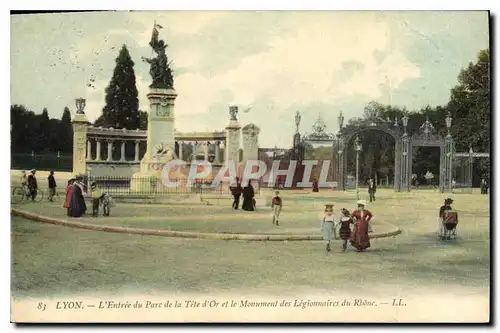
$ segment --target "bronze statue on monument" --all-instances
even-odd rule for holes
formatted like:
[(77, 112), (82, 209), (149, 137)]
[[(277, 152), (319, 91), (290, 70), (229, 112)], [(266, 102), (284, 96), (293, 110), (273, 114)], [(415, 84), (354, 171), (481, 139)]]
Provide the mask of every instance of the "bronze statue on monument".
[(150, 64), (150, 74), (152, 78), (152, 83), (149, 88), (174, 89), (173, 75), (173, 71), (170, 67), (171, 62), (168, 62), (168, 58), (165, 51), (168, 46), (163, 40), (159, 40), (159, 33), (158, 29), (163, 27), (155, 22), (153, 28), (151, 40), (149, 44), (153, 50), (157, 55), (155, 58), (148, 58), (142, 57), (142, 60)]

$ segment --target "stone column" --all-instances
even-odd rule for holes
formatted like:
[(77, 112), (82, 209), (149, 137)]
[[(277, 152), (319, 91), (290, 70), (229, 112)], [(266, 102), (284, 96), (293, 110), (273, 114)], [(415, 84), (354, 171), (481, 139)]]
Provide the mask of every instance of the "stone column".
[(239, 155), (240, 141), (240, 126), (238, 122), (233, 120), (226, 128), (226, 135), (225, 158), (225, 162), (232, 161), (235, 163), (239, 163), (239, 158), (238, 153)]
[(87, 118), (84, 113), (77, 113), (74, 117), (72, 121), (73, 129), (73, 174), (86, 174), (86, 152), (87, 132), (89, 123)]
[(208, 161), (209, 146), (209, 142), (204, 142), (204, 161)]
[(178, 142), (179, 150), (178, 148), (179, 154), (178, 158), (181, 160), (183, 160), (183, 142), (181, 141)]
[(96, 141), (96, 156), (95, 161), (101, 161), (101, 142), (99, 138), (97, 138)]
[(112, 148), (113, 140), (109, 139), (108, 141), (107, 139), (107, 143), (108, 147), (107, 145), (108, 152), (107, 161), (110, 162), (112, 161)]
[(215, 144), (215, 163), (218, 164), (220, 163), (220, 144), (221, 143), (217, 142)]
[(134, 161), (137, 162), (139, 161), (139, 146), (140, 140), (135, 140), (135, 154)]
[(125, 141), (122, 141), (121, 144), (121, 156), (120, 161), (125, 161)]
[(192, 155), (191, 160), (194, 161), (196, 160), (197, 152), (197, 143), (194, 141), (190, 142), (192, 143)]
[(91, 142), (89, 138), (87, 141), (87, 156), (86, 161), (91, 161), (92, 159), (91, 154), (92, 156), (91, 151)]

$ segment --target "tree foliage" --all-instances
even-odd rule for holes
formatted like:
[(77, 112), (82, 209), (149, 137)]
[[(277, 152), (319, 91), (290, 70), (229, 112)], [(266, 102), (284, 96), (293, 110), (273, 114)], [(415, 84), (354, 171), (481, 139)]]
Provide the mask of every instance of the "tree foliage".
[(124, 44), (117, 58), (115, 68), (110, 82), (105, 91), (106, 95), (102, 116), (98, 118), (95, 124), (97, 126), (132, 129), (136, 129), (140, 127), (140, 123), (138, 93), (136, 85), (136, 79), (134, 69), (134, 63), (131, 58), (127, 48)]
[[(457, 152), (468, 152), (470, 147), (477, 152), (490, 152), (490, 63), (489, 50), (481, 50), (478, 55), (476, 63), (470, 63), (467, 68), (462, 69), (458, 76), (458, 83), (451, 91), (450, 101), (446, 105), (433, 107), (427, 106), (419, 110), (411, 112), (404, 108), (383, 104), (373, 101), (367, 104), (361, 118), (354, 118), (349, 120), (347, 126), (357, 126), (365, 119), (376, 117), (386, 120), (390, 118), (392, 127), (396, 118), (401, 127), (401, 120), (404, 115), (408, 115), (408, 133), (413, 134), (418, 133), (421, 125), (428, 119), (433, 125), (437, 133), (443, 136), (447, 135), (446, 118), (449, 111), (453, 119), (451, 130)], [(376, 177), (380, 180), (388, 179), (391, 184), (394, 178), (395, 144), (394, 139), (389, 135), (378, 131), (371, 130), (360, 133), (362, 150), (359, 157), (360, 175), (360, 182), (364, 183), (369, 177)], [(433, 147), (414, 147), (412, 158), (413, 171), (421, 183), (426, 183), (424, 175), (428, 172), (438, 176), (440, 172), (440, 149)], [(331, 159), (333, 153), (331, 147), (314, 148), (310, 146), (306, 148), (306, 159)], [(353, 141), (347, 143), (346, 151), (347, 157), (347, 172), (354, 176), (356, 168), (356, 153)], [(475, 183), (482, 177), (487, 177), (490, 165), (489, 160), (483, 159), (474, 167)]]
[(148, 115), (147, 111), (139, 111), (139, 129), (142, 130), (147, 130), (148, 124)]
[(451, 92), (451, 96), (448, 107), (454, 119), (452, 132), (458, 149), (463, 150), (468, 150), (470, 146), (476, 151), (490, 151), (490, 54), (489, 50), (483, 50), (479, 52), (476, 63), (469, 63), (468, 67), (461, 70), (458, 76), (458, 85), (453, 88)]
[[(349, 120), (347, 126), (356, 126), (364, 118), (375, 115), (383, 119), (389, 119), (393, 122), (397, 118), (400, 125), (403, 115), (409, 116), (408, 130), (411, 134), (416, 133), (425, 120), (429, 119), (439, 134), (443, 135), (447, 133), (445, 119), (449, 111), (453, 119), (451, 133), (455, 141), (456, 152), (467, 152), (470, 146), (475, 152), (490, 152), (491, 139), (490, 132), (490, 50), (481, 50), (478, 54), (476, 62), (472, 62), (458, 74), (458, 84), (451, 89), (450, 100), (446, 105), (433, 107), (427, 106), (419, 110), (411, 112), (404, 108), (373, 102), (368, 103), (363, 112), (363, 118)], [(13, 153), (25, 153), (60, 152), (66, 154), (72, 154), (72, 140), (73, 136), (70, 110), (66, 107), (61, 119), (50, 119), (46, 107), (39, 115), (21, 105), (11, 105), (11, 112), (11, 147)], [(138, 95), (132, 58), (124, 45), (116, 60), (116, 66), (106, 92), (106, 104), (101, 115), (95, 122), (95, 126), (146, 130), (148, 119), (147, 112), (138, 110)], [(380, 180), (387, 179), (392, 183), (394, 176), (394, 139), (388, 135), (375, 131), (364, 131), (361, 136), (363, 150), (360, 154), (360, 176), (362, 180), (375, 176)], [(413, 172), (425, 183), (424, 175), (427, 171), (439, 176), (440, 153), (438, 148), (421, 147), (414, 149), (412, 158)], [(332, 147), (317, 147), (307, 146), (305, 149), (306, 159), (332, 159)], [(344, 150), (347, 155), (347, 172), (353, 173), (355, 169), (355, 146), (350, 141)], [(489, 160), (483, 159), (477, 164), (475, 171), (482, 177), (488, 174), (490, 166)], [(184, 146), (184, 156), (191, 155), (190, 149)], [(290, 153), (279, 158), (288, 159), (294, 154)]]
[(45, 107), (41, 114), (36, 114), (22, 105), (11, 105), (11, 151), (14, 153), (54, 153), (71, 154), (73, 149), (72, 145), (73, 131), (72, 133), (71, 115), (69, 109), (65, 108), (61, 119), (50, 119), (48, 115), (48, 111)]

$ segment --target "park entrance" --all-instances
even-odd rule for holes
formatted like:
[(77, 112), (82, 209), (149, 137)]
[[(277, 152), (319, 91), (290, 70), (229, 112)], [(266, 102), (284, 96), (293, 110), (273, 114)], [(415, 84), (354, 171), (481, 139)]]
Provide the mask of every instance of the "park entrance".
[[(354, 183), (357, 189), (359, 185), (359, 155), (363, 148), (358, 137), (363, 133), (369, 131), (381, 132), (393, 139), (394, 145), (394, 166), (392, 174), (393, 180), (393, 186), (396, 191), (410, 191), (412, 187), (413, 158), (416, 147), (434, 147), (439, 148), (439, 188), (440, 192), (451, 191), (453, 184), (453, 163), (455, 155), (453, 138), (450, 133), (451, 117), (448, 113), (446, 120), (447, 135), (443, 136), (435, 131), (434, 127), (428, 118), (420, 125), (415, 133), (409, 133), (408, 126), (409, 119), (406, 115), (401, 118), (384, 119), (373, 113), (362, 119), (351, 121), (347, 126), (343, 126), (344, 117), (341, 112), (338, 118), (339, 130), (336, 136), (326, 132), (326, 126), (318, 121), (313, 127), (313, 133), (304, 135), (301, 141), (297, 126), (300, 122), (300, 115), (296, 117), (297, 132), (294, 137), (294, 150), (300, 158), (300, 164), (304, 156), (305, 148), (310, 149), (310, 143), (323, 143), (332, 149), (332, 157), (331, 170), (337, 184), (337, 189), (343, 191), (352, 186), (352, 177), (347, 171), (349, 150), (355, 151), (356, 169)], [(374, 175), (381, 170), (373, 170)]]
[[(326, 176), (326, 181), (330, 183), (335, 181), (335, 177), (337, 164), (335, 159), (336, 157), (334, 151), (336, 139), (334, 134), (327, 131), (327, 127), (320, 114), (312, 127), (313, 131), (310, 133), (305, 133), (300, 143), (302, 152), (303, 160), (314, 160), (320, 162), (313, 167), (309, 181), (316, 180), (320, 180), (322, 176), (320, 172), (328, 172)], [(329, 160), (329, 167), (323, 171), (324, 163), (328, 163)], [(321, 183), (318, 184), (321, 188)]]

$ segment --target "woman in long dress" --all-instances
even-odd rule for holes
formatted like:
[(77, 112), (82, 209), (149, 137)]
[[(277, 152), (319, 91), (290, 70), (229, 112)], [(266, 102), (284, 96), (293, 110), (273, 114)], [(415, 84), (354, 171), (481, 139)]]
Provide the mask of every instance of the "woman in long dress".
[(254, 199), (255, 193), (253, 187), (249, 181), (247, 188), (246, 186), (243, 190), (243, 200), (242, 209), (246, 211), (254, 211)]
[(73, 217), (80, 217), (85, 214), (86, 210), (86, 206), (85, 201), (83, 195), (83, 186), (79, 180), (78, 180), (74, 182), (71, 192), (70, 208), (70, 216)]
[(369, 223), (373, 216), (371, 212), (365, 209), (366, 203), (364, 200), (360, 200), (356, 203), (358, 204), (358, 209), (354, 211), (351, 215), (355, 222), (355, 226), (353, 231), (351, 234), (350, 242), (352, 246), (356, 248), (358, 252), (364, 251), (371, 246), (368, 233), (369, 231)]
[(324, 213), (323, 217), (321, 221), (321, 230), (323, 237), (323, 239), (326, 245), (326, 251), (329, 252), (331, 251), (331, 242), (335, 236), (335, 224), (333, 210), (333, 204), (326, 204)]
[(319, 192), (318, 181), (315, 179), (313, 179), (312, 186), (312, 191), (315, 192)]
[(66, 194), (65, 201), (63, 207), (67, 209), (67, 216), (70, 216), (70, 206), (71, 196), (74, 179), (70, 179), (67, 184), (66, 190)]

